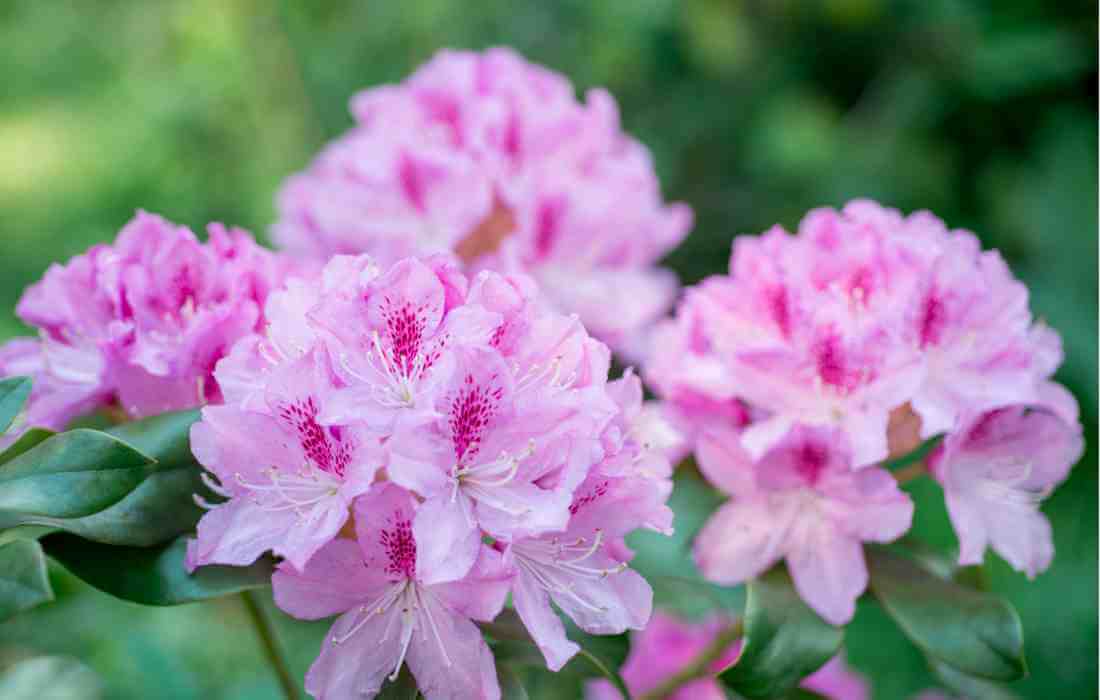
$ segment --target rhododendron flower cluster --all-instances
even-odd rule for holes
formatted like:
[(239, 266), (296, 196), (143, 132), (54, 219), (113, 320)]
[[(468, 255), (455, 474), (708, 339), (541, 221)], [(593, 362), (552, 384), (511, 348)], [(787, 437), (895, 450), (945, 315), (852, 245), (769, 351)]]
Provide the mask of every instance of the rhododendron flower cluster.
[(453, 251), (474, 267), (529, 272), (559, 309), (578, 313), (592, 334), (623, 349), (638, 350), (639, 334), (668, 310), (678, 287), (673, 273), (655, 267), (655, 262), (679, 243), (691, 228), (692, 216), (685, 204), (664, 205), (648, 150), (621, 130), (616, 102), (604, 89), (592, 89), (581, 103), (567, 78), (527, 61), (510, 49), (498, 48), (484, 52), (442, 51), (400, 84), (367, 90), (352, 99), (355, 127), (325, 148), (308, 170), (289, 179), (279, 197), (280, 217), (272, 232), (276, 242), (290, 250), (323, 258), (333, 254), (367, 252), (386, 265), (409, 255)]
[(826, 619), (837, 624), (848, 621), (867, 578), (860, 541), (890, 541), (908, 530), (913, 507), (888, 472), (875, 465), (906, 454), (931, 437), (947, 436), (928, 464), (944, 487), (949, 511), (961, 544), (960, 563), (979, 563), (988, 544), (1029, 577), (1049, 566), (1052, 554), (1049, 526), (1037, 507), (1081, 455), (1082, 444), (1074, 399), (1050, 378), (1062, 359), (1059, 336), (1029, 313), (1027, 293), (996, 251), (984, 251), (972, 232), (950, 229), (926, 211), (906, 216), (868, 201), (854, 201), (840, 211), (820, 208), (805, 216), (795, 236), (777, 227), (758, 237), (736, 238), (727, 276), (712, 277), (687, 292), (674, 318), (655, 330), (647, 377), (665, 401), (669, 416), (686, 430), (706, 477), (734, 499), (714, 516), (696, 543), (696, 558), (705, 576), (721, 583), (740, 583), (785, 557), (801, 596)]
[(646, 626), (653, 593), (642, 577), (627, 567), (631, 554), (621, 538), (637, 527), (669, 532), (670, 464), (652, 444), (666, 431), (642, 403), (641, 383), (632, 373), (608, 383), (609, 350), (589, 336), (577, 318), (547, 309), (527, 277), (483, 271), (470, 282), (449, 257), (407, 258), (383, 267), (367, 256), (336, 256), (314, 281), (295, 280), (268, 298), (265, 330), (242, 340), (214, 371), (226, 402), (206, 408), (192, 431), (192, 446), (222, 502), (210, 504), (187, 553), (189, 566), (249, 564), (267, 550), (283, 558), (274, 580), (275, 601), (290, 614), (311, 619), (340, 613), (305, 684), (316, 698), (370, 697), (406, 663), (426, 698), (496, 698), (500, 692), (491, 654), (473, 622), (493, 620), (511, 591), (517, 611), (555, 670), (576, 653), (552, 604), (590, 633), (613, 634)]
[[(33, 377), (33, 393), (19, 426), (61, 430), (74, 419), (104, 407), (117, 407), (133, 419), (218, 401), (222, 392), (213, 375), (215, 365), (237, 340), (262, 328), (263, 308), (270, 291), (284, 282), (296, 265), (256, 244), (247, 232), (212, 223), (209, 242), (202, 244), (189, 229), (140, 211), (120, 232), (114, 245), (97, 245), (63, 265), (52, 265), (42, 279), (27, 290), (17, 306), (18, 317), (39, 331), (39, 338), (11, 340), (0, 349), (0, 376), (21, 375)], [(19, 435), (19, 429), (7, 433), (6, 442)]]

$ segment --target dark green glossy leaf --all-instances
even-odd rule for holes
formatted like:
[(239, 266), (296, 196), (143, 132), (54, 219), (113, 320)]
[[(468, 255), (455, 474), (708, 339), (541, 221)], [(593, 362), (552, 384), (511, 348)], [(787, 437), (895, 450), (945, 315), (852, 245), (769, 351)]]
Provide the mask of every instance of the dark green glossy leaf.
[(89, 515), (116, 503), (143, 481), (152, 471), (153, 460), (116, 437), (97, 431), (81, 429), (51, 436), (8, 462), (0, 470), (0, 526), (7, 527), (26, 522), (25, 517), (69, 518)]
[(48, 579), (45, 558), (41, 547), (38, 542), (30, 540), (16, 540), (0, 546), (0, 622), (22, 611), (53, 599), (54, 595)]
[(6, 700), (96, 700), (102, 696), (100, 680), (93, 671), (74, 659), (65, 657), (37, 657), (19, 663), (7, 669), (0, 677), (0, 696)]
[(1015, 609), (1005, 600), (936, 576), (914, 561), (882, 548), (867, 548), (871, 591), (910, 640), (930, 657), (947, 664), (967, 674), (1002, 681), (1019, 679), (1026, 674), (1021, 623)]
[(8, 430), (26, 402), (31, 392), (32, 382), (29, 377), (15, 376), (0, 380), (0, 435)]
[(46, 439), (55, 434), (53, 431), (40, 428), (30, 428), (5, 450), (0, 455), (0, 465), (4, 464), (44, 441)]
[(997, 682), (968, 675), (944, 663), (930, 659), (929, 663), (933, 672), (943, 684), (961, 697), (985, 700), (1019, 700), (1019, 697), (1003, 685)]
[[(201, 469), (191, 457), (189, 446), (189, 429), (199, 415), (196, 410), (166, 414), (112, 428), (110, 434), (140, 449), (157, 462), (149, 468), (149, 475), (118, 501), (96, 512), (80, 517), (54, 517), (0, 512), (0, 527), (9, 527), (16, 524), (31, 524), (65, 530), (90, 540), (118, 545), (149, 546), (165, 542), (193, 529), (203, 512), (193, 501), (193, 494), (207, 492), (200, 479)], [(8, 469), (0, 466), (0, 474)]]
[(47, 554), (62, 564), (72, 573), (94, 587), (118, 598), (147, 605), (175, 605), (214, 598), (268, 585), (274, 568), (273, 560), (266, 557), (247, 567), (203, 566), (190, 575), (184, 565), (187, 539), (182, 537), (164, 546), (152, 547), (111, 546), (88, 541), (67, 533), (55, 533), (42, 538), (42, 545)]
[(799, 597), (785, 568), (778, 566), (748, 584), (743, 622), (744, 646), (737, 663), (719, 676), (726, 685), (745, 698), (774, 698), (792, 691), (802, 679), (824, 665), (838, 650), (843, 639), (843, 630), (829, 625), (820, 619)]

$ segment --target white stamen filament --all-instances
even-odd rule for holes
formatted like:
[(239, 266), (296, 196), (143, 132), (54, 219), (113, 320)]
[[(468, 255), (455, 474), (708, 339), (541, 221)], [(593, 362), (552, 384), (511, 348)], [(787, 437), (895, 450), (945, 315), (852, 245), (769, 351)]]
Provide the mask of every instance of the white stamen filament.
[(627, 568), (625, 561), (612, 567), (584, 566), (580, 564), (595, 555), (603, 544), (603, 533), (597, 529), (590, 545), (583, 537), (569, 543), (561, 543), (556, 538), (548, 541), (543, 539), (525, 540), (513, 545), (513, 551), (518, 565), (535, 579), (538, 585), (549, 592), (567, 596), (582, 606), (595, 612), (606, 612), (606, 607), (597, 605), (581, 597), (576, 591), (577, 579), (597, 580), (619, 573)]

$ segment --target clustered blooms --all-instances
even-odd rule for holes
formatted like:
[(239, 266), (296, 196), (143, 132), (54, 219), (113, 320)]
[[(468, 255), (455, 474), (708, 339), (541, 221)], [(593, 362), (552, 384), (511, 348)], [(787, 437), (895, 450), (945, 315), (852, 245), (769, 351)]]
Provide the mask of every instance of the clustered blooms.
[(493, 620), (510, 591), (517, 611), (554, 670), (578, 651), (550, 604), (555, 605), (589, 633), (613, 634), (646, 626), (653, 594), (644, 579), (626, 566), (631, 554), (621, 538), (638, 526), (669, 532), (670, 464), (651, 442), (663, 434), (643, 402), (640, 380), (632, 374), (608, 383), (609, 351), (575, 319), (545, 308), (527, 277), (483, 271), (470, 283), (450, 258), (404, 259), (384, 268), (367, 256), (336, 256), (315, 281), (294, 280), (267, 300), (265, 331), (241, 340), (214, 371), (226, 402), (206, 408), (192, 431), (192, 450), (209, 472), (209, 486), (226, 500), (209, 505), (187, 554), (190, 568), (210, 564), (246, 565), (268, 550), (283, 558), (273, 582), (277, 605), (296, 617), (317, 618), (340, 613), (305, 684), (317, 698), (370, 697), (407, 662), (425, 697), (500, 697), (492, 657), (473, 621)]
[[(655, 611), (647, 628), (632, 635), (630, 652), (621, 670), (623, 681), (634, 697), (640, 697), (656, 688), (664, 681), (697, 660), (729, 626), (729, 621), (719, 616), (713, 616), (697, 621), (688, 621), (662, 611)], [(871, 700), (871, 686), (863, 676), (850, 668), (842, 651), (800, 683), (800, 687), (828, 700)], [(712, 677), (705, 677), (681, 685), (667, 700), (724, 700), (727, 696), (719, 681)], [(623, 700), (618, 690), (607, 680), (589, 681), (585, 689), (585, 700)], [(737, 640), (707, 669), (714, 675), (735, 664), (741, 648), (741, 641)], [(947, 696), (933, 690), (926, 690), (914, 700), (946, 700)]]
[(913, 506), (887, 471), (875, 465), (910, 452), (924, 440), (946, 435), (929, 462), (931, 472), (944, 488), (949, 512), (961, 543), (960, 564), (980, 563), (987, 544), (1030, 577), (1048, 566), (1053, 555), (1049, 526), (1037, 507), (1081, 455), (1082, 443), (1074, 399), (1050, 377), (1062, 359), (1059, 336), (1029, 313), (1027, 293), (995, 251), (983, 251), (972, 232), (949, 229), (926, 211), (907, 216), (868, 201), (854, 201), (841, 211), (818, 209), (805, 216), (795, 236), (777, 227), (758, 237), (738, 237), (734, 243), (729, 275), (711, 278), (687, 292), (674, 318), (655, 329), (646, 377), (665, 401), (670, 417), (686, 430), (706, 477), (734, 498), (715, 515), (696, 542), (696, 558), (705, 576), (721, 583), (740, 583), (785, 557), (801, 596), (826, 619), (837, 624), (848, 622), (868, 578), (860, 542), (893, 540), (909, 529)]
[(603, 89), (591, 89), (582, 104), (567, 78), (527, 61), (510, 49), (498, 48), (484, 52), (442, 51), (400, 84), (369, 89), (352, 100), (354, 128), (326, 147), (307, 171), (289, 178), (278, 199), (280, 215), (272, 237), (286, 249), (323, 258), (333, 254), (368, 253), (385, 265), (410, 255), (453, 251), (475, 269), (522, 270), (535, 277), (547, 298), (565, 311), (578, 313), (591, 333), (621, 349), (638, 349), (640, 333), (667, 311), (678, 287), (673, 273), (655, 267), (656, 261), (680, 242), (691, 228), (691, 211), (683, 204), (664, 205), (648, 150), (621, 130), (615, 99)]
[(266, 297), (297, 267), (278, 255), (258, 246), (247, 232), (212, 223), (209, 242), (202, 245), (190, 230), (141, 211), (119, 233), (114, 245), (97, 245), (63, 265), (52, 265), (42, 279), (27, 290), (16, 308), (20, 319), (40, 332), (37, 339), (19, 338), (0, 347), (0, 376), (21, 375), (33, 377), (32, 394), (19, 428), (2, 438), (9, 443), (26, 427), (62, 430), (71, 420), (109, 406), (137, 418), (218, 401), (222, 392), (213, 377), (214, 367), (236, 340), (262, 328)]

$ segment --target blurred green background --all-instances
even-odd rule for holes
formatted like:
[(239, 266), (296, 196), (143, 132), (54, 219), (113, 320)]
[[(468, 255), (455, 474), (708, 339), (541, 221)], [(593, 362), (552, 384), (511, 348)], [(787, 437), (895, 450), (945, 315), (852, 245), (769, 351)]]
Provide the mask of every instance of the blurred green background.
[[(694, 206), (698, 227), (668, 262), (689, 282), (724, 269), (732, 236), (781, 222), (791, 228), (808, 208), (867, 195), (906, 210), (925, 207), (1001, 249), (1033, 292), (1033, 310), (1064, 334), (1067, 358), (1060, 376), (1080, 399), (1090, 451), (1045, 509), (1053, 521), (1058, 553), (1053, 568), (1030, 583), (993, 558), (987, 565), (993, 587), (1013, 598), (1023, 617), (1032, 676), (1013, 688), (1026, 698), (1097, 696), (1097, 217), (1096, 4), (1089, 2), (971, 2), (943, 0), (693, 0), (413, 2), (76, 1), (2, 0), (0, 21), (0, 336), (22, 332), (10, 311), (22, 291), (48, 264), (112, 237), (138, 206), (199, 228), (214, 219), (264, 232), (273, 219), (273, 193), (282, 178), (305, 164), (322, 143), (350, 125), (346, 101), (358, 88), (399, 79), (441, 47), (484, 47), (505, 43), (572, 78), (579, 89), (605, 85), (619, 98), (624, 126), (652, 149), (668, 195)], [(70, 654), (91, 666), (108, 698), (264, 698), (276, 693), (237, 600), (160, 611), (114, 601), (55, 570), (59, 602), (0, 626), (0, 668), (40, 654)], [(877, 698), (901, 698), (933, 682), (919, 657), (872, 605), (863, 607), (848, 637), (851, 661), (874, 678)], [(918, 533), (947, 549), (954, 543), (935, 487), (918, 483)], [(324, 626), (279, 621), (301, 674), (315, 654)], [(707, 499), (682, 496), (679, 548), (700, 518)], [(642, 544), (644, 557), (660, 567), (661, 550)]]

